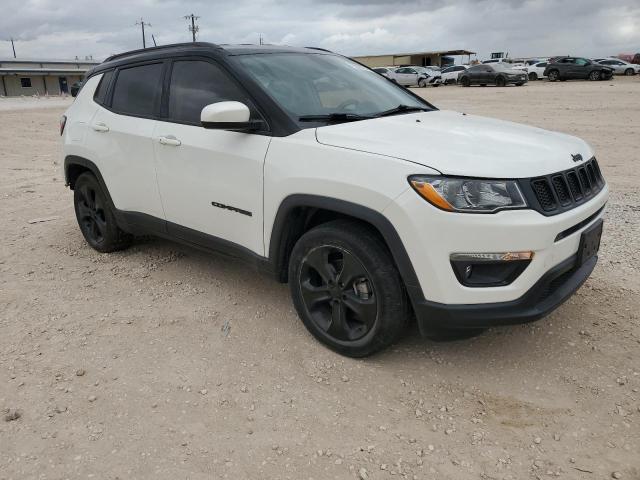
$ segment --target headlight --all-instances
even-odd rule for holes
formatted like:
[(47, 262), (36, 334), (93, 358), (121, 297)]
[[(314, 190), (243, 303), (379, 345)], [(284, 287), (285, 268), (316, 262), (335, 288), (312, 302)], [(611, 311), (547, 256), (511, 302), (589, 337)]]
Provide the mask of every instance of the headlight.
[(409, 177), (409, 182), (416, 192), (433, 205), (444, 210), (456, 212), (483, 213), (492, 213), (500, 210), (526, 208), (527, 204), (516, 181), (512, 180), (498, 180), (416, 175)]

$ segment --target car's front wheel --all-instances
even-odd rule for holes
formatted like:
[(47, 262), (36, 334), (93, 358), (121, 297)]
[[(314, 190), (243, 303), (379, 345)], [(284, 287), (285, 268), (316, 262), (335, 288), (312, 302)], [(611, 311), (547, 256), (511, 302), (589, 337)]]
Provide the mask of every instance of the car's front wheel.
[(426, 79), (420, 79), (418, 82), (418, 86), (422, 88), (425, 88), (427, 86), (427, 82)]
[(133, 237), (119, 228), (117, 224), (111, 203), (94, 175), (88, 172), (80, 175), (74, 185), (74, 206), (77, 220), (81, 231), (88, 244), (96, 250), (103, 253), (117, 251), (129, 246)]
[(305, 233), (294, 246), (289, 263), (289, 283), (294, 305), (305, 326), (319, 341), (341, 354), (353, 357), (362, 357), (370, 355), (390, 345), (400, 336), (409, 317), (409, 305), (402, 281), (387, 247), (377, 233), (368, 226), (355, 222), (340, 220), (320, 225)]
[(633, 76), (635, 73), (634, 69), (630, 68), (629, 68), (625, 70), (625, 75), (629, 76)]
[(538, 77), (536, 73), (534, 72), (530, 72), (532, 73), (529, 73), (528, 77), (530, 81), (534, 81), (538, 79)]
[(601, 75), (600, 71), (595, 70), (591, 72), (590, 71), (589, 78), (592, 81), (596, 81), (601, 79)]

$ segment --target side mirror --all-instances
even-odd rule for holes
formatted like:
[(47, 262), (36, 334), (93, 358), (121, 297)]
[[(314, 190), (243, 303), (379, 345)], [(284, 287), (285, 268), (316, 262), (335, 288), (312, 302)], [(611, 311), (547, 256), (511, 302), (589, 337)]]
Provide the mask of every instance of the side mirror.
[(258, 129), (263, 122), (250, 122), (250, 110), (245, 104), (235, 101), (222, 101), (205, 106), (201, 112), (201, 123), (204, 128), (211, 129), (246, 130)]

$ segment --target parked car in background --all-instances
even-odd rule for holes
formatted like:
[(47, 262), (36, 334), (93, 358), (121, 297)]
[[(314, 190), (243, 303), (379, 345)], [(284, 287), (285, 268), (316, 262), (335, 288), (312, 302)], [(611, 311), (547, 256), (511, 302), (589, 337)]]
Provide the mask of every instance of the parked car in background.
[(613, 75), (613, 68), (601, 64), (582, 57), (558, 57), (548, 64), (543, 74), (548, 77), (549, 81), (554, 81), (558, 80), (562, 81), (575, 79), (586, 80), (588, 79), (594, 81), (611, 79)]
[(545, 74), (545, 70), (549, 62), (544, 61), (529, 65), (524, 69), (527, 73), (529, 81), (534, 81), (539, 79), (546, 78)]
[(511, 69), (509, 64), (500, 62), (499, 63), (474, 65), (460, 74), (459, 79), (459, 83), (466, 87), (473, 85), (480, 85), (485, 86), (489, 84), (500, 86), (505, 86), (510, 84), (514, 84), (520, 86), (527, 82), (527, 75), (524, 71)]
[(71, 85), (70, 89), (70, 93), (72, 97), (76, 97), (78, 94), (84, 83), (84, 80), (79, 80), (81, 81), (77, 81)]
[(374, 70), (374, 71), (387, 78), (397, 83), (396, 74), (394, 70), (394, 69), (386, 67), (377, 67), (372, 69)]
[(614, 74), (624, 75), (631, 76), (640, 73), (640, 65), (630, 63), (623, 60), (618, 59), (614, 58), (610, 58), (597, 61), (597, 63), (610, 67), (614, 69)]
[(429, 85), (435, 86), (439, 86), (440, 82), (440, 76), (431, 71), (426, 70), (424, 67), (412, 66), (407, 66), (405, 67), (400, 67), (395, 70), (396, 80), (400, 85), (407, 86), (412, 86), (425, 87)]
[(456, 65), (445, 68), (441, 73), (441, 80), (443, 84), (452, 84), (458, 83), (458, 79), (460, 74), (470, 67), (467, 65)]

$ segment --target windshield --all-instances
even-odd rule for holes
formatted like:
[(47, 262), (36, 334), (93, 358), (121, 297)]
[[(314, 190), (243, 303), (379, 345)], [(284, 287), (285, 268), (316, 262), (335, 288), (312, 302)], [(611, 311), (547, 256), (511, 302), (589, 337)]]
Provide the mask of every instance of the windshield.
[(404, 106), (398, 113), (419, 109), (430, 110), (429, 104), (419, 100), (403, 88), (396, 85), (368, 68), (341, 56), (321, 54), (276, 53), (267, 54), (243, 55), (236, 57), (245, 69), (283, 109), (298, 121), (305, 117), (341, 114), (341, 118), (371, 117)]

